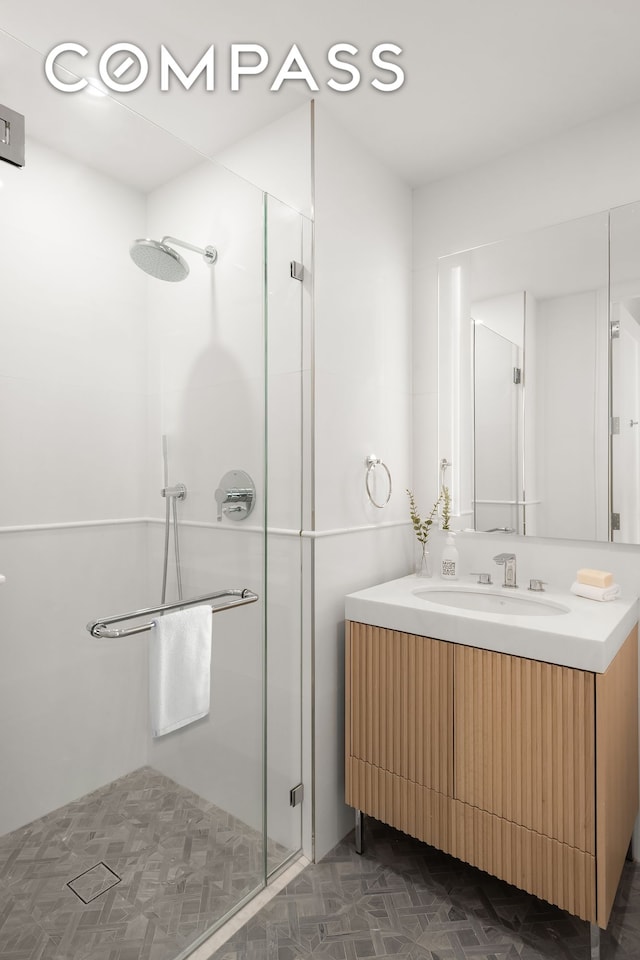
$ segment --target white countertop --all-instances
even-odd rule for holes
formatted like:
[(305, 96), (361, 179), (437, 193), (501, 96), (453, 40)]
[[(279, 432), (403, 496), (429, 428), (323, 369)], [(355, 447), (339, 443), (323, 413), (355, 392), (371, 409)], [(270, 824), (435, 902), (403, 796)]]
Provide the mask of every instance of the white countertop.
[(512, 593), (524, 599), (548, 601), (568, 608), (568, 612), (542, 616), (532, 616), (481, 612), (444, 606), (416, 596), (414, 592), (429, 589), (447, 589), (453, 586), (483, 593), (500, 593), (500, 586), (478, 586), (470, 582), (418, 578), (412, 575), (353, 593), (346, 597), (345, 614), (347, 619), (385, 628), (599, 673), (606, 670), (638, 619), (638, 597), (617, 597), (614, 601), (601, 602), (585, 599), (567, 592), (547, 591), (538, 594), (521, 587)]

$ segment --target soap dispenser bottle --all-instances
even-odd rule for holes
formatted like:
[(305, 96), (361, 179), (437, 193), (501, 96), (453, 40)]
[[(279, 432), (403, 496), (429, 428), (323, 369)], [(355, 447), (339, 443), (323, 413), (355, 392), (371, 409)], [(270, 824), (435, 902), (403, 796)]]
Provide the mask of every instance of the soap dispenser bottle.
[(455, 544), (453, 532), (448, 531), (446, 540), (441, 557), (441, 568), (440, 572), (443, 579), (454, 580), (458, 579), (458, 571), (459, 555)]

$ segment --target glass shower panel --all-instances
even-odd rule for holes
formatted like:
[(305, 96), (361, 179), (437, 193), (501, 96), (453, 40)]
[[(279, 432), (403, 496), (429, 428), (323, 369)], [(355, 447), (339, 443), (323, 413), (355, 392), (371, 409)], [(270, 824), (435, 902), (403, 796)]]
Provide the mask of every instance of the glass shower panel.
[(301, 752), (301, 554), (302, 498), (301, 475), (302, 453), (302, 324), (304, 299), (310, 282), (309, 271), (296, 280), (291, 265), (309, 262), (304, 240), (304, 218), (294, 210), (270, 196), (265, 196), (267, 356), (268, 493), (268, 530), (267, 557), (268, 579), (267, 610), (267, 870), (270, 874), (301, 848), (302, 800), (299, 791), (290, 794), (302, 781)]
[[(0, 166), (0, 255), (3, 265), (0, 329), (0, 575), (0, 770), (0, 955), (20, 937), (30, 936), (43, 951), (54, 942), (66, 960), (121, 951), (128, 956), (181, 957), (266, 881), (264, 735), (266, 473), (263, 193), (106, 97), (64, 96), (46, 85), (40, 56), (0, 32), (0, 61), (13, 67), (0, 77), (0, 101), (27, 116), (26, 167)], [(176, 502), (183, 595), (186, 599), (226, 588), (248, 588), (259, 596), (258, 602), (213, 614), (209, 704), (204, 716), (161, 736), (152, 736), (148, 703), (158, 695), (148, 668), (152, 630), (116, 639), (95, 639), (86, 631), (86, 622), (161, 604), (166, 487), (184, 484), (187, 495)], [(195, 252), (180, 250), (191, 271), (183, 282), (168, 283), (140, 272), (128, 254), (134, 239), (169, 236), (219, 251), (212, 267)], [(255, 485), (254, 510), (239, 520), (232, 497), (219, 514), (215, 493), (225, 473), (246, 470)], [(169, 539), (168, 602), (177, 599), (174, 531)]]

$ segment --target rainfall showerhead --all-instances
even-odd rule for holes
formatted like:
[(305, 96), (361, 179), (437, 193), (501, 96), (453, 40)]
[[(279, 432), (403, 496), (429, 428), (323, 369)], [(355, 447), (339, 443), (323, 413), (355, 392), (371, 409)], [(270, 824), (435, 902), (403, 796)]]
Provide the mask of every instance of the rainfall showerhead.
[(185, 259), (170, 246), (167, 241), (184, 248), (201, 254), (207, 264), (212, 265), (217, 260), (217, 252), (213, 246), (198, 247), (170, 236), (164, 236), (161, 241), (145, 238), (137, 239), (130, 248), (130, 255), (137, 266), (145, 272), (155, 278), (171, 282), (176, 282), (185, 279), (189, 273), (189, 267)]

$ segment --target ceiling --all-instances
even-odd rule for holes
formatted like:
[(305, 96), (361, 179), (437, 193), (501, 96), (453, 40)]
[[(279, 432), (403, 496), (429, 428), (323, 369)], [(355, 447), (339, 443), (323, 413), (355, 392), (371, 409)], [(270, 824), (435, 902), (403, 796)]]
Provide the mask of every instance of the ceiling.
[[(183, 0), (178, 5), (157, 0), (109, 0), (108, 5), (81, 3), (77, 0), (0, 0), (0, 28), (43, 54), (62, 41), (80, 42), (90, 50), (94, 63), (107, 46), (120, 40), (138, 44), (150, 58), (150, 75), (142, 88), (119, 98), (130, 107), (210, 157), (313, 97), (321, 98), (336, 119), (410, 185), (420, 185), (459, 172), (640, 100), (640, 58), (637, 54), (640, 19), (639, 0), (453, 0), (323, 0), (313, 4), (300, 0)], [(216, 90), (159, 90), (158, 48), (165, 44), (188, 73), (211, 43), (216, 49)], [(258, 43), (267, 49), (271, 61), (264, 75), (244, 78), (240, 92), (230, 92), (228, 76), (229, 47), (233, 43)], [(369, 85), (374, 76), (387, 80), (369, 64), (369, 51), (379, 42), (394, 42), (404, 49), (399, 61), (407, 74), (403, 88), (385, 95)], [(327, 49), (339, 41), (356, 45), (363, 79), (355, 91), (338, 93), (325, 86), (328, 78), (347, 79), (327, 65)], [(293, 42), (298, 44), (321, 89), (313, 95), (302, 81), (287, 82), (277, 93), (268, 89)], [(41, 63), (20, 79), (25, 97), (45, 95)]]

